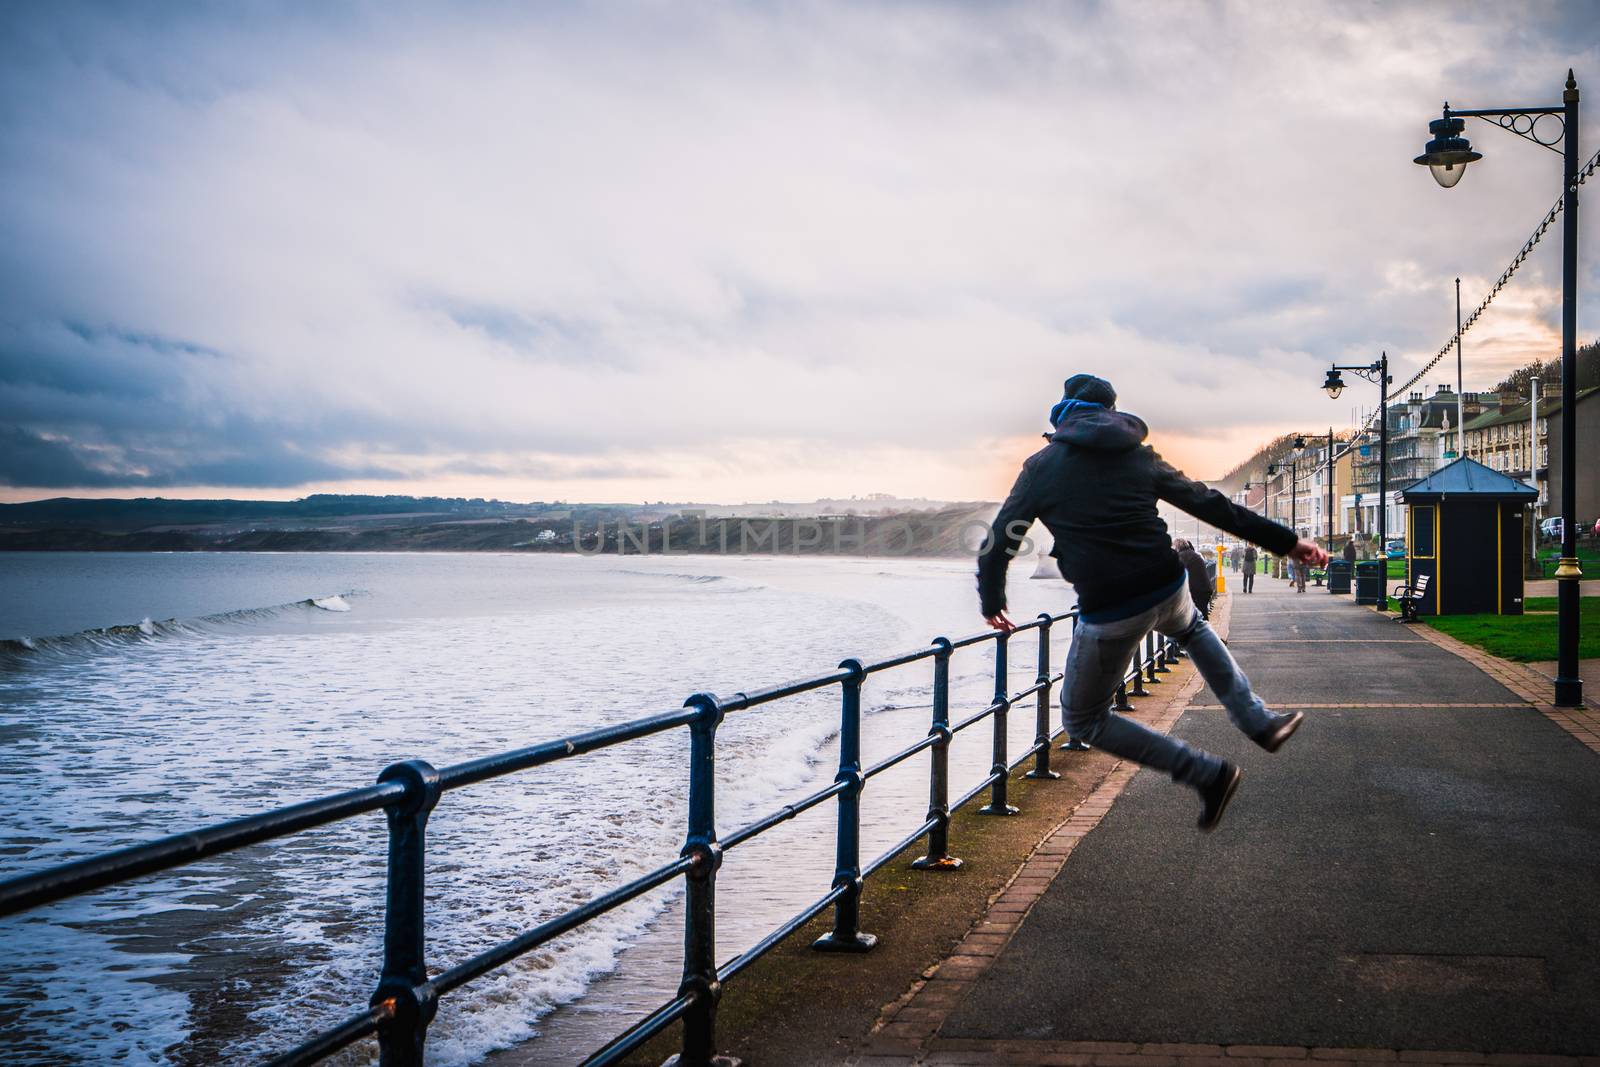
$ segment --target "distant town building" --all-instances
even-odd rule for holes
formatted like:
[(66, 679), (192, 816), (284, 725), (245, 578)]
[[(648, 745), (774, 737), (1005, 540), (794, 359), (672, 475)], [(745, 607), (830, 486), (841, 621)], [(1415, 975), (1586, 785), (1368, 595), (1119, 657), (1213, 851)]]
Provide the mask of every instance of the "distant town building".
[[(1314, 463), (1314, 469), (1306, 480), (1310, 517), (1307, 521), (1309, 533), (1321, 542), (1326, 540), (1329, 529), (1328, 512), (1330, 503), (1329, 484), (1330, 475), (1327, 460), (1327, 443), (1324, 439), (1319, 446), (1307, 451), (1308, 461)], [(1350, 441), (1334, 439), (1334, 460), (1332, 474), (1333, 535), (1336, 540), (1349, 535), (1353, 521), (1353, 509), (1341, 502), (1351, 494), (1354, 450)]]
[[(1457, 400), (1454, 389), (1441, 383), (1430, 397), (1418, 391), (1401, 400), (1390, 400), (1388, 415), (1388, 508), (1387, 527), (1391, 537), (1403, 536), (1405, 509), (1399, 498), (1399, 490), (1439, 469), (1448, 459), (1445, 454), (1453, 447), (1445, 443), (1446, 434), (1453, 438), (1456, 430)], [(1354, 461), (1351, 493), (1341, 499), (1341, 509), (1349, 512), (1354, 531), (1370, 535), (1376, 532), (1379, 501), (1379, 442), (1376, 430), (1359, 443)], [(1498, 410), (1498, 395), (1463, 392), (1461, 405), (1468, 423), (1488, 411)]]
[[(1437, 385), (1432, 396), (1419, 391), (1389, 402), (1387, 533), (1392, 540), (1405, 537), (1407, 509), (1400, 499), (1401, 491), (1462, 455), (1525, 482), (1538, 491), (1535, 518), (1559, 514), (1561, 406), (1554, 387), (1539, 403), (1537, 443), (1530, 451), (1528, 400), (1516, 392), (1467, 392), (1460, 396), (1466, 431), (1455, 425), (1458, 414), (1456, 393), (1450, 385)], [(1289, 450), (1284, 436), (1230, 474), (1223, 488), (1238, 502), (1282, 524), (1296, 526), (1301, 536), (1327, 538), (1328, 478), (1325, 438), (1307, 437), (1303, 450)], [(1368, 543), (1378, 533), (1380, 438), (1375, 425), (1363, 436), (1335, 442), (1333, 539), (1336, 545), (1351, 536)], [(1576, 519), (1588, 531), (1600, 516), (1600, 462), (1580, 464)], [(1600, 439), (1600, 387), (1591, 387), (1578, 392), (1578, 441), (1586, 443), (1580, 454), (1593, 454), (1593, 442)], [(1293, 458), (1296, 484), (1291, 488), (1289, 461)]]
[[(1464, 429), (1465, 455), (1492, 469), (1520, 479), (1539, 491), (1534, 510), (1536, 519), (1559, 513), (1559, 490), (1562, 465), (1558, 447), (1552, 461), (1550, 443), (1560, 441), (1562, 410), (1559, 395), (1552, 390), (1552, 395), (1541, 398), (1538, 407), (1536, 440), (1530, 445), (1532, 434), (1529, 400), (1512, 392), (1498, 397), (1498, 406), (1468, 421)], [(1600, 511), (1600, 465), (1589, 463), (1579, 469), (1577, 520), (1591, 522)], [(1600, 387), (1579, 391), (1577, 401), (1579, 441), (1593, 442), (1600, 428)], [(1457, 434), (1453, 430), (1446, 436), (1448, 448), (1456, 447)]]

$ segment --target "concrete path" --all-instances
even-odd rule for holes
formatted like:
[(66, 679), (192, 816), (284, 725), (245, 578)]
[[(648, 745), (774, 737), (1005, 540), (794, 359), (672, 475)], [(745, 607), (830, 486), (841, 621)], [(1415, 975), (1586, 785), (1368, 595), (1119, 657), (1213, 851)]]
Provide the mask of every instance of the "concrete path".
[(1196, 693), (1173, 730), (1241, 765), (1245, 780), (1217, 834), (1196, 833), (1194, 795), (1149, 771), (1118, 770), (1036, 856), (1060, 868), (1021, 909), (990, 914), (988, 950), (953, 957), (961, 983), (941, 987), (938, 972), (902, 1004), (909, 1013), (860, 1062), (1124, 1064), (1128, 1067), (1194, 1067), (1223, 1056), (1231, 1066), (1277, 1058), (1559, 1064), (1600, 1053), (1600, 715), (1540, 707), (1549, 687), (1528, 670), (1492, 660), (1423, 628), (1408, 628), (1319, 589), (1298, 595), (1283, 581), (1260, 578), (1255, 595), (1231, 597), (1230, 646), (1269, 704), (1305, 707), (1309, 721), (1281, 753), (1269, 757), (1233, 731), (1209, 690)]
[[(1525, 597), (1554, 597), (1558, 595), (1558, 582), (1554, 579), (1529, 580), (1525, 584)], [(1600, 595), (1600, 584), (1595, 584), (1591, 578), (1580, 583), (1583, 596), (1593, 596)], [(1586, 567), (1585, 574), (1591, 573)]]

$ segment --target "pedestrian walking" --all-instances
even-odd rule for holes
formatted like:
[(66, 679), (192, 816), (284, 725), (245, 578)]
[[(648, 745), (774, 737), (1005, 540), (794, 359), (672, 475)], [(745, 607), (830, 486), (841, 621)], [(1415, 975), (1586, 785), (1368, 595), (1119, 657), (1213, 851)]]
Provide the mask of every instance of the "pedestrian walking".
[(1354, 538), (1353, 537), (1346, 542), (1343, 551), (1343, 559), (1352, 565), (1356, 562), (1357, 554)]
[(1004, 633), (1016, 628), (1006, 615), (1006, 571), (1033, 521), (1041, 520), (1054, 537), (1054, 550), (1062, 572), (1078, 593), (1079, 623), (1068, 652), (1061, 697), (1067, 733), (1113, 755), (1165, 772), (1198, 791), (1202, 804), (1198, 825), (1204, 831), (1214, 830), (1243, 775), (1235, 765), (1111, 711), (1112, 697), (1139, 643), (1152, 629), (1174, 639), (1188, 654), (1239, 730), (1269, 752), (1276, 752), (1299, 727), (1304, 714), (1268, 711), (1227, 649), (1193, 605), (1185, 572), (1156, 508), (1162, 500), (1216, 527), (1275, 552), (1321, 563), (1327, 558), (1320, 548), (1174, 469), (1145, 443), (1149, 428), (1139, 417), (1116, 410), (1116, 392), (1107, 380), (1081, 373), (1066, 380), (1063, 398), (1050, 411), (1053, 432), (1047, 446), (1028, 459), (993, 523), (976, 571), (982, 614), (989, 625)]
[(1254, 581), (1258, 568), (1258, 555), (1254, 545), (1246, 544), (1242, 556), (1242, 592), (1246, 594), (1253, 593)]
[(1306, 583), (1309, 570), (1309, 564), (1302, 560), (1291, 558), (1290, 562), (1292, 579), (1298, 593), (1306, 593)]
[(1209, 619), (1210, 608), (1214, 594), (1214, 584), (1201, 555), (1187, 539), (1178, 539), (1173, 542), (1173, 547), (1186, 570), (1191, 600), (1203, 618)]

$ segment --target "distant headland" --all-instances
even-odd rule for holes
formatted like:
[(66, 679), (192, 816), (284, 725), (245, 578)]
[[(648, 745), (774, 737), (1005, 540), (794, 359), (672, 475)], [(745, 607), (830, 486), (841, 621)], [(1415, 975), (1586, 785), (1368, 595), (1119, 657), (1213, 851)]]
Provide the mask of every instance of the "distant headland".
[(605, 504), (554, 502), (519, 503), (473, 498), (319, 494), (291, 501), (60, 498), (0, 505), (0, 551), (309, 551), (503, 551), (596, 554), (772, 554), (878, 556), (951, 556), (969, 554), (996, 505), (990, 503), (903, 499), (882, 494), (807, 502)]

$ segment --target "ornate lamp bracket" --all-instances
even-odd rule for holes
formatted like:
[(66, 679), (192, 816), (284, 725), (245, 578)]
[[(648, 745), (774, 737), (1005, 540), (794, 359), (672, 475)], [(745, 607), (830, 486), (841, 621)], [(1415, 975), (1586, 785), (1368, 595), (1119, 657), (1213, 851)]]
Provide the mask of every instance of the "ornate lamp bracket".
[(1339, 365), (1332, 368), (1338, 371), (1347, 371), (1375, 384), (1385, 384), (1379, 381), (1382, 370), (1382, 363), (1376, 362), (1370, 365)]
[(1564, 153), (1560, 146), (1566, 135), (1565, 107), (1461, 110), (1451, 109), (1447, 103), (1444, 109), (1444, 117), (1479, 117), (1490, 121), (1498, 127), (1558, 154)]

